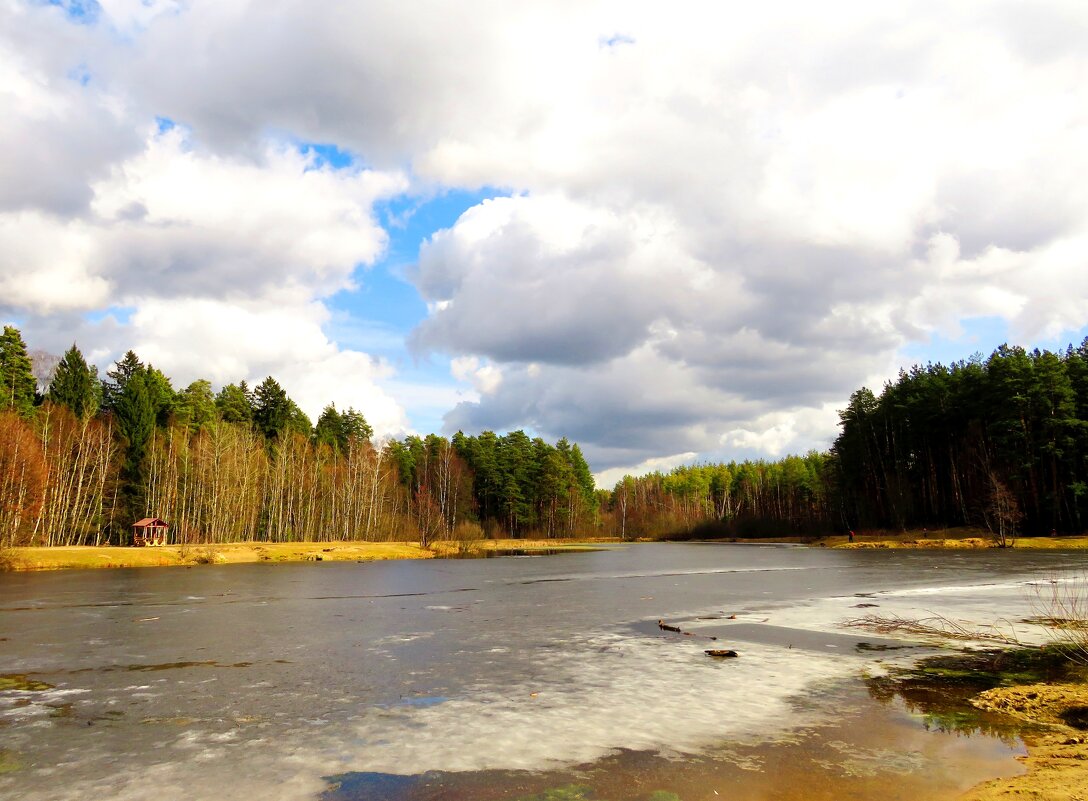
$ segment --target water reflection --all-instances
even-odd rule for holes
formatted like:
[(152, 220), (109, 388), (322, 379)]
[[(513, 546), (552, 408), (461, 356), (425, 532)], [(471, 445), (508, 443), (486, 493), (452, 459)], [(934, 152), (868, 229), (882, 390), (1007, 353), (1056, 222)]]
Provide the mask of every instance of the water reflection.
[(813, 708), (836, 708), (838, 716), (810, 726), (784, 730), (768, 741), (756, 737), (721, 743), (698, 754), (664, 756), (661, 752), (621, 749), (604, 758), (561, 771), (431, 771), (413, 776), (360, 771), (326, 778), (331, 783), (322, 801), (643, 801), (707, 801), (711, 799), (804, 801), (952, 799), (982, 780), (1019, 772), (1009, 757), (1024, 753), (1016, 724), (968, 707), (964, 688), (948, 693), (915, 679), (904, 683), (874, 679), (831, 683), (794, 700), (799, 715)]

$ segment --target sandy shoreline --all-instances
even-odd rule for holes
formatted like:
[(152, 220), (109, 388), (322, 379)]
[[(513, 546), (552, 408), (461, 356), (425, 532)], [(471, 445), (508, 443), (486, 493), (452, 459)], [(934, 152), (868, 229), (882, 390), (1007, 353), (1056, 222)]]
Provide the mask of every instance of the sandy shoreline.
[(978, 785), (963, 796), (963, 801), (994, 801), (1011, 798), (1056, 801), (1083, 801), (1088, 798), (1088, 735), (1082, 727), (1087, 723), (1081, 716), (1088, 716), (1088, 685), (1079, 684), (1038, 684), (996, 688), (979, 694), (972, 702), (978, 708), (1013, 716), (1036, 726), (1037, 730), (1026, 733), (1022, 736), (1029, 753), (1018, 760), (1028, 769), (1026, 773), (1010, 778), (1000, 778)]
[(427, 559), (463, 555), (486, 556), (488, 552), (515, 550), (578, 550), (599, 545), (599, 541), (577, 540), (524, 540), (505, 539), (475, 541), (465, 545), (455, 542), (437, 542), (430, 548), (423, 548), (416, 542), (372, 542), (354, 541), (277, 543), (269, 542), (248, 542), (202, 545), (171, 545), (158, 547), (66, 546), (11, 548), (0, 554), (0, 562), (5, 569), (19, 571), (102, 568), (184, 566), (211, 564), (275, 563), (311, 561), (372, 561), (402, 559)]
[[(139, 567), (272, 562), (321, 561), (362, 561), (400, 559), (426, 559), (456, 555), (486, 555), (488, 551), (581, 548), (621, 541), (615, 538), (587, 538), (573, 539), (506, 539), (435, 543), (431, 548), (421, 548), (416, 542), (375, 542), (353, 541), (316, 542), (251, 542), (134, 548), (130, 547), (85, 546), (19, 547), (0, 551), (0, 570), (42, 570), (119, 567)], [(981, 549), (997, 547), (984, 531), (970, 527), (929, 531), (887, 532), (859, 532), (852, 543), (846, 535), (831, 535), (813, 540), (795, 537), (719, 540), (725, 542), (756, 544), (782, 543), (844, 549)], [(1088, 549), (1088, 536), (1020, 538), (1009, 546), (1018, 549)]]
[[(956, 528), (927, 531), (923, 530), (913, 530), (899, 533), (881, 532), (857, 532), (852, 543), (847, 535), (836, 535), (824, 537), (809, 543), (814, 546), (850, 549), (982, 549), (998, 547), (995, 541), (985, 530), (974, 528)], [(1007, 547), (1017, 549), (1088, 549), (1088, 536), (1041, 536), (1037, 537), (1022, 537), (1010, 540)]]

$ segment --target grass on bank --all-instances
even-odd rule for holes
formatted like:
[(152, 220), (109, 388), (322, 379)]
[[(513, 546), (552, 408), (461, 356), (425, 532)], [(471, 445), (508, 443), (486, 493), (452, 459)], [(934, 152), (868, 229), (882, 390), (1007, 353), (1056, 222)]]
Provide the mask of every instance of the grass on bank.
[(466, 547), (464, 543), (439, 541), (425, 549), (415, 542), (247, 542), (204, 545), (171, 545), (159, 547), (67, 546), (10, 548), (0, 553), (0, 569), (21, 570), (171, 566), (187, 566), (202, 564), (270, 563), (308, 561), (366, 561), (443, 558), (459, 556), (487, 556), (489, 552), (548, 550), (584, 550), (595, 546), (587, 541), (525, 540), (476, 540)]
[[(912, 549), (924, 548), (973, 549), (997, 547), (993, 535), (985, 529), (976, 527), (955, 527), (935, 529), (913, 529), (900, 532), (883, 530), (855, 532), (853, 543), (846, 534), (824, 536), (810, 543), (820, 547), (863, 549)], [(1019, 549), (1088, 549), (1088, 536), (1077, 536), (1057, 536), (1021, 537), (1010, 539), (1007, 547)]]

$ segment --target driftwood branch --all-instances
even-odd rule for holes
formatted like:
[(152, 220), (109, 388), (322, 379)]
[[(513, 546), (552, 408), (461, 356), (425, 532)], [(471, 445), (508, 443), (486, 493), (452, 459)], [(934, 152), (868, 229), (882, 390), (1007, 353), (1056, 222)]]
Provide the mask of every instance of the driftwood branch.
[(965, 641), (985, 641), (1027, 647), (1019, 640), (1010, 622), (1008, 635), (994, 624), (971, 629), (967, 624), (938, 615), (916, 619), (891, 616), (867, 615), (863, 617), (845, 621), (844, 626), (867, 629), (881, 634), (896, 633), (904, 633)]

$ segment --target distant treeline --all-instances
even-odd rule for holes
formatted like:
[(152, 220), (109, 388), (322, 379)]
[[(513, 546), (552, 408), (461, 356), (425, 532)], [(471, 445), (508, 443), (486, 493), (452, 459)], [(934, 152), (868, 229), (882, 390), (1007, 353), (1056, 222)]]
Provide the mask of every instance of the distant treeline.
[(578, 446), (561, 439), (555, 446), (516, 430), (501, 437), (487, 431), (476, 437), (411, 436), (377, 446), (363, 413), (328, 405), (314, 424), (271, 376), (252, 389), (244, 382), (226, 385), (217, 394), (209, 382), (201, 379), (176, 392), (167, 376), (129, 351), (101, 381), (75, 345), (60, 359), (38, 359), (50, 368), (37, 371), (18, 330), (8, 326), (0, 337), (0, 547), (18, 545), (125, 544), (135, 520), (151, 516), (166, 519), (177, 542), (208, 543), (243, 540), (291, 541), (344, 539), (419, 540), (470, 538), (491, 534), (561, 536), (596, 527), (597, 499), (589, 469)]
[(0, 545), (126, 543), (132, 521), (148, 515), (165, 518), (181, 541), (388, 539), (429, 541), (490, 536), (690, 537), (813, 535), (846, 529), (984, 526), (998, 536), (1082, 532), (1088, 519), (1088, 341), (1061, 354), (1003, 346), (988, 357), (904, 371), (879, 394), (860, 388), (840, 414), (841, 432), (829, 452), (765, 460), (689, 466), (620, 480), (612, 490), (597, 490), (580, 448), (563, 438), (553, 445), (522, 433), (411, 437), (376, 445), (363, 413), (327, 406), (314, 425), (271, 376), (252, 390), (244, 381), (215, 391), (207, 380), (175, 392), (167, 376), (129, 351), (101, 381), (75, 345), (44, 375), (36, 375), (18, 329), (5, 327), (0, 345)]
[(776, 461), (750, 461), (678, 467), (665, 474), (659, 472), (622, 479), (609, 495), (601, 515), (603, 534), (625, 538), (642, 537), (746, 537), (825, 534), (830, 526), (832, 502), (829, 496), (829, 456), (812, 451), (803, 457), (792, 456)]
[(1027, 534), (1083, 532), (1088, 516), (1088, 338), (1080, 346), (1061, 353), (1001, 346), (985, 362), (978, 358), (945, 366), (937, 363), (903, 372), (877, 396), (865, 388), (854, 393), (841, 415), (842, 431), (832, 448), (839, 476), (838, 502), (843, 520), (852, 525), (894, 527), (980, 524), (997, 531), (1005, 526)]
[(622, 480), (612, 492), (601, 516), (607, 533), (641, 536), (697, 535), (718, 536), (804, 535), (831, 530), (933, 528), (966, 525), (985, 527), (1002, 539), (1008, 536), (1082, 532), (1088, 519), (1088, 342), (1060, 353), (1001, 346), (986, 361), (979, 357), (945, 366), (937, 363), (904, 371), (878, 395), (865, 387), (854, 393), (840, 415), (841, 431), (829, 453), (762, 461), (688, 467)]

